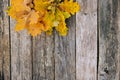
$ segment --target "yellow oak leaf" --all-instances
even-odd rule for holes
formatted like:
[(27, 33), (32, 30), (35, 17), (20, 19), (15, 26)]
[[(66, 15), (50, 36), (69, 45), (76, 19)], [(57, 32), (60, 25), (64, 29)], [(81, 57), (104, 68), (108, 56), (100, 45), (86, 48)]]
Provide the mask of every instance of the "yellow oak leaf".
[(34, 6), (35, 10), (42, 12), (40, 11), (45, 12), (46, 12), (48, 7), (50, 4), (50, 2), (48, 1), (38, 0), (34, 0), (34, 2), (35, 8)]
[(24, 0), (23, 4), (24, 3), (26, 5), (30, 4), (30, 2), (31, 4), (33, 0)]
[(30, 24), (34, 24), (38, 22), (39, 18), (39, 12), (35, 12), (35, 10), (32, 10), (30, 13), (29, 19), (30, 23)]
[(67, 34), (68, 29), (65, 22), (60, 22), (58, 26), (54, 28), (59, 32), (59, 34), (62, 36), (66, 36)]
[(72, 14), (74, 14), (80, 10), (80, 6), (77, 2), (69, 1), (65, 1), (59, 4), (60, 9), (62, 9), (62, 10)]
[(57, 10), (56, 16), (58, 17), (59, 22), (58, 26), (55, 27), (55, 28), (59, 33), (59, 34), (63, 36), (67, 35), (68, 28), (67, 27), (65, 21), (65, 17), (63, 13), (58, 9)]
[(62, 12), (65, 18), (65, 19), (71, 17), (70, 13), (66, 12)]
[(53, 28), (50, 28), (46, 33), (49, 35), (51, 35), (53, 30)]
[(75, 2), (72, 0), (11, 0), (11, 5), (7, 12), (8, 14), (9, 15), (17, 21), (17, 23), (15, 29), (17, 31), (23, 30), (26, 29), (32, 36), (36, 36), (42, 32), (46, 32), (48, 34), (52, 34), (52, 32), (54, 28), (58, 31), (60, 35), (64, 36), (67, 35), (68, 29), (66, 25), (65, 20), (70, 17), (74, 14), (80, 10), (80, 7), (77, 2)]
[(12, 18), (17, 19), (22, 18), (26, 15), (31, 11), (31, 9), (28, 5), (27, 7), (27, 4), (24, 4), (24, 0), (11, 0), (11, 5), (7, 12), (8, 12), (8, 16), (9, 14)]
[(15, 29), (15, 31), (19, 31), (25, 29), (26, 23), (24, 19), (19, 19), (17, 22)]
[(55, 19), (55, 18), (54, 14), (50, 13), (46, 13), (46, 15), (44, 17), (42, 23), (43, 21), (44, 27), (44, 31), (48, 31), (51, 27), (55, 27), (53, 25), (53, 23)]
[(36, 36), (41, 34), (43, 28), (43, 24), (39, 23), (35, 23), (37, 24), (32, 24), (28, 26), (30, 27), (27, 27), (28, 33), (29, 33), (33, 36)]

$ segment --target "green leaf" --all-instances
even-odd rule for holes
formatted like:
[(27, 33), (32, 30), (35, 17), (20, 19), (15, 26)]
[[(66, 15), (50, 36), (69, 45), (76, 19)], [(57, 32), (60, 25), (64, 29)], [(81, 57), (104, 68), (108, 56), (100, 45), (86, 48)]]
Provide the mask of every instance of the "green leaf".
[(65, 19), (71, 17), (70, 13), (66, 12), (62, 12), (65, 18)]

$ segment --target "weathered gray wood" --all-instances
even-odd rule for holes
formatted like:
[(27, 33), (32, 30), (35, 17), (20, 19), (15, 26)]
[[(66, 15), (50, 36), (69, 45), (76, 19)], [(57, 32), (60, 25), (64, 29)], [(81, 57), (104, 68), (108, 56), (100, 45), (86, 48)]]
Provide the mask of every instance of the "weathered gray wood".
[(97, 0), (77, 0), (81, 5), (81, 12), (76, 15), (76, 80), (97, 80)]
[(15, 22), (12, 20), (10, 20), (10, 24), (11, 36), (11, 79), (14, 80), (32, 80), (32, 54), (31, 56), (32, 51), (31, 38), (27, 33), (26, 31), (22, 31), (18, 33), (17, 32), (16, 33), (14, 29), (15, 27)]
[(10, 80), (10, 54), (9, 49), (10, 51), (9, 40), (9, 19), (6, 13), (7, 8), (8, 4), (8, 0), (0, 0), (0, 80)]
[[(78, 1), (81, 5), (81, 12), (76, 15), (76, 21), (74, 15), (71, 19), (67, 20), (69, 28), (68, 36), (64, 37), (59, 36), (58, 33), (55, 33), (55, 36), (47, 36), (46, 34), (42, 34), (41, 36), (34, 37), (32, 40), (25, 30), (18, 33), (14, 31), (15, 21), (11, 20), (10, 21), (10, 36), (9, 33), (9, 19), (5, 11), (8, 4), (8, 0), (0, 0), (0, 80), (10, 80), (10, 78), (13, 80), (97, 80), (97, 48), (98, 46), (99, 50), (98, 75), (98, 80), (120, 80), (120, 0), (99, 0), (98, 9), (98, 16), (99, 40), (99, 44), (97, 47), (97, 4), (97, 0), (78, 0)], [(11, 62), (11, 74), (10, 71), (10, 60)], [(11, 60), (10, 58), (11, 55)]]
[(55, 48), (54, 47), (55, 43), (54, 45), (54, 36), (52, 35), (50, 36), (46, 36), (46, 38), (45, 42), (46, 40), (45, 44), (46, 42), (45, 47), (46, 45), (45, 50), (46, 51), (45, 54), (46, 52), (45, 57), (45, 64), (46, 76), (46, 80), (55, 80), (55, 64), (54, 51)]
[(119, 80), (120, 80), (120, 0), (118, 0), (118, 7), (117, 11), (118, 9), (117, 14), (117, 19), (119, 20), (116, 21), (118, 25), (118, 36), (117, 34), (118, 44), (119, 44), (118, 47), (117, 62), (117, 67), (116, 78), (114, 79)]
[(66, 22), (68, 22), (69, 31), (67, 36), (63, 37), (59, 36), (57, 32), (55, 35), (55, 80), (75, 80), (75, 72), (76, 74), (75, 69), (75, 53), (76, 55), (75, 50), (75, 27), (76, 29), (75, 22), (75, 16), (74, 16)]
[(2, 79), (2, 65), (3, 59), (2, 54), (3, 56), (3, 50), (2, 52), (3, 48), (3, 46), (2, 48), (3, 44), (3, 39), (2, 41), (3, 33), (2, 35), (3, 31), (3, 27), (4, 29), (3, 24), (3, 1), (1, 0), (0, 3), (0, 80)]
[(100, 0), (99, 3), (99, 71), (98, 80), (120, 80), (120, 0)]
[(45, 35), (44, 34), (40, 36), (38, 36), (33, 38), (33, 80), (45, 80), (45, 59), (44, 61), (45, 57), (45, 53), (44, 55), (45, 51)]
[(48, 36), (44, 34), (41, 34), (43, 35), (33, 38), (33, 80), (54, 80), (54, 40), (53, 36)]

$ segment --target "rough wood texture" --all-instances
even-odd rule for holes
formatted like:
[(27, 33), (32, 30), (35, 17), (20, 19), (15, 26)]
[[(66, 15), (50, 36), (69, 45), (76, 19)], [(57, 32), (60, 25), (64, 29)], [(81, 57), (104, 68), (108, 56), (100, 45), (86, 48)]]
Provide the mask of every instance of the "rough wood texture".
[(31, 50), (32, 50), (31, 47), (31, 39), (29, 35), (28, 35), (26, 31), (24, 31), (18, 32), (20, 33), (15, 32), (14, 28), (15, 24), (14, 26), (15, 22), (12, 20), (10, 20), (10, 24), (11, 36), (11, 79), (14, 80), (32, 80), (32, 65)]
[(54, 52), (55, 48), (54, 45), (55, 47), (54, 40), (54, 36), (46, 36), (46, 38), (45, 42), (46, 40), (45, 44), (46, 42), (45, 47), (46, 45), (45, 52), (46, 50), (45, 54), (46, 52), (45, 57), (45, 64), (46, 76), (46, 80), (55, 80), (55, 63)]
[(120, 80), (120, 0), (100, 0), (99, 3), (99, 71), (98, 80)]
[(33, 80), (45, 80), (46, 79), (45, 74), (45, 54), (44, 56), (45, 52), (45, 35), (40, 35), (42, 36), (35, 37), (33, 40)]
[[(69, 28), (68, 36), (64, 37), (59, 36), (57, 32), (53, 32), (55, 33), (51, 36), (47, 36), (44, 32), (41, 36), (39, 36), (32, 38), (28, 35), (26, 31), (16, 32), (14, 31), (15, 21), (11, 20), (7, 15), (5, 11), (10, 1), (8, 0), (0, 0), (0, 80), (120, 80), (120, 0), (77, 0), (81, 5), (81, 12), (77, 13), (76, 16), (71, 16), (73, 17), (66, 21)], [(98, 9), (98, 16), (97, 13), (97, 7)], [(97, 27), (97, 22), (98, 24), (98, 28)], [(98, 32), (97, 34), (97, 28)], [(98, 2), (98, 7), (97, 5)], [(98, 39), (98, 44), (97, 42)]]
[(97, 52), (97, 0), (78, 0), (81, 5), (81, 12), (76, 15), (76, 43), (76, 80), (97, 80)]
[(120, 0), (118, 0), (118, 7), (117, 11), (118, 9), (117, 13), (118, 21), (116, 21), (118, 25), (118, 36), (117, 34), (118, 44), (119, 44), (118, 47), (117, 60), (117, 70), (116, 74), (117, 72), (116, 76), (116, 80), (120, 80)]
[(7, 8), (8, 4), (8, 0), (0, 0), (0, 80), (10, 80), (10, 53), (9, 49), (10, 51), (9, 40), (9, 19), (5, 11)]
[(63, 37), (59, 36), (56, 32), (55, 39), (55, 80), (75, 80), (75, 27), (76, 29), (75, 24), (75, 16), (72, 17), (72, 18), (68, 20), (68, 24), (69, 30), (68, 35), (65, 37)]
[(37, 37), (33, 39), (33, 80), (54, 80), (54, 40), (53, 36), (48, 36), (44, 34), (41, 34), (43, 35)]

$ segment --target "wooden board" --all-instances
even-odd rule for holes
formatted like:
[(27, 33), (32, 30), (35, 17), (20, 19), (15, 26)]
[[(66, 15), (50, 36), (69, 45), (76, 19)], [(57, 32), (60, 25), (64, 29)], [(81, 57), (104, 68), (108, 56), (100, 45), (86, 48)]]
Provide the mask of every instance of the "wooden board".
[[(55, 31), (54, 31), (52, 36), (49, 36), (44, 33), (41, 35), (33, 38), (25, 31), (15, 32), (14, 29), (15, 25), (15, 21), (9, 18), (6, 13), (5, 11), (10, 1), (8, 0), (0, 0), (0, 80), (120, 80), (120, 0), (76, 0), (80, 3), (81, 7), (81, 12), (77, 13), (76, 16), (72, 16), (70, 19), (66, 20), (69, 31), (67, 36), (65, 37), (59, 36), (57, 32)], [(98, 8), (98, 13), (97, 11)]]
[(41, 34), (43, 35), (33, 38), (33, 80), (54, 80), (54, 40), (53, 36), (48, 36), (44, 34)]
[(0, 80), (10, 80), (10, 51), (9, 36), (9, 19), (7, 15), (5, 10), (7, 10), (8, 2), (8, 0), (0, 0)]
[(46, 34), (45, 47), (46, 45), (45, 49), (46, 53), (45, 51), (45, 64), (46, 76), (46, 80), (54, 80), (55, 78), (55, 63), (54, 52), (55, 48), (54, 37), (54, 33), (52, 37), (52, 34), (51, 36), (47, 36)]
[(99, 3), (99, 71), (98, 80), (120, 80), (120, 0), (100, 0)]
[(76, 15), (76, 80), (97, 80), (97, 0), (77, 0), (81, 5), (81, 12)]
[(118, 32), (117, 30), (118, 35), (117, 36), (118, 42), (117, 46), (118, 44), (118, 48), (117, 59), (117, 67), (116, 78), (114, 79), (119, 80), (120, 80), (120, 0), (118, 0), (117, 4), (118, 2), (117, 15), (117, 19), (119, 20), (116, 21), (118, 25)]
[(15, 21), (14, 21), (10, 19), (10, 29), (11, 33), (10, 31), (11, 35), (10, 34), (11, 38), (11, 79), (14, 80), (32, 80), (32, 53), (31, 55), (32, 51), (32, 47), (31, 38), (27, 33), (26, 31), (22, 31), (18, 33), (19, 32), (15, 32), (14, 27), (15, 29)]
[(66, 21), (69, 28), (69, 31), (67, 36), (66, 37), (62, 37), (57, 34), (59, 33), (55, 33), (55, 80), (75, 80), (75, 72), (76, 74), (75, 65), (75, 54), (76, 56), (75, 49), (75, 36), (76, 38), (75, 31), (76, 27), (75, 24), (76, 26), (75, 21), (75, 16), (72, 17), (72, 18)]
[(45, 59), (44, 61), (45, 57), (44, 55), (45, 51), (45, 35), (43, 35), (33, 38), (33, 80), (45, 80), (46, 79), (45, 72)]

